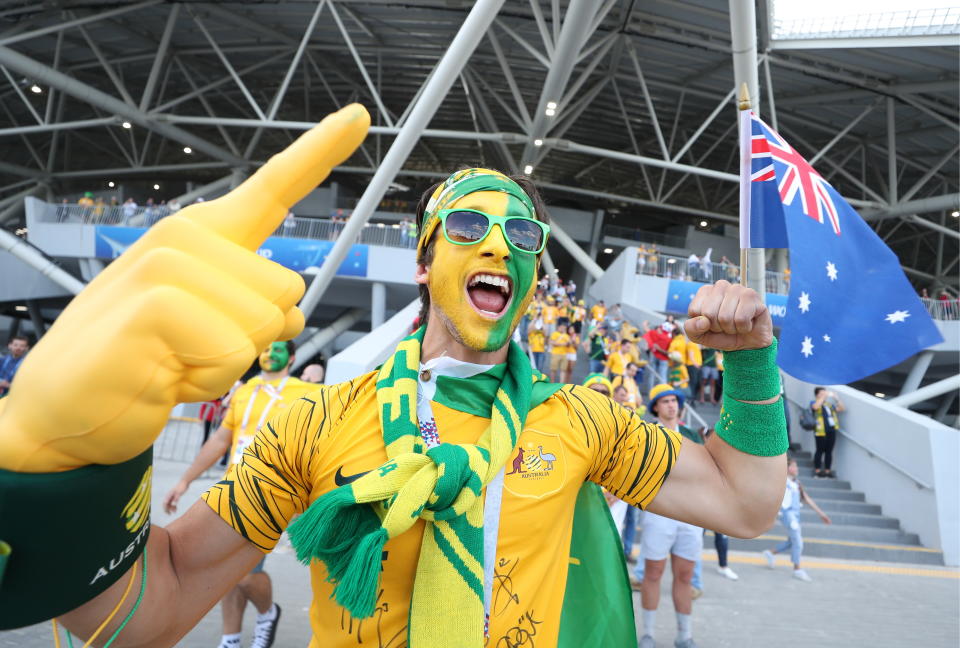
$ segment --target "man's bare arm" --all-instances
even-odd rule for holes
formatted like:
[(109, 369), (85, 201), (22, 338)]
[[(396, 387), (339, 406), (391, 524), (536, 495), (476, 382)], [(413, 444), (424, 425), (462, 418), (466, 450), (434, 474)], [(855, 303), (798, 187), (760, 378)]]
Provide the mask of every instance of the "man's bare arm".
[[(669, 476), (648, 509), (655, 512), (737, 537), (755, 537), (772, 526), (782, 500), (786, 477), (786, 454), (764, 456), (764, 452), (749, 453), (738, 449), (723, 439), (720, 428), (703, 446), (684, 442)], [(723, 351), (744, 351), (767, 348), (773, 343), (771, 315), (753, 290), (721, 280), (714, 285), (701, 287), (689, 308), (690, 319), (684, 324), (688, 338), (705, 346)], [(785, 430), (782, 426), (782, 407), (777, 422), (769, 419), (754, 429), (739, 431), (758, 440), (776, 439), (769, 447), (785, 448)], [(767, 395), (754, 400), (745, 399), (738, 402), (761, 408), (778, 401), (780, 395), (772, 396), (771, 383), (757, 387), (767, 390)], [(739, 407), (726, 388), (724, 398), (728, 405)], [(734, 355), (728, 357), (728, 375), (734, 369)], [(765, 376), (773, 379), (776, 369), (770, 368), (771, 376)]]
[[(112, 645), (117, 648), (135, 646), (139, 648), (156, 648), (173, 646), (263, 557), (263, 553), (239, 534), (211, 510), (205, 502), (198, 501), (183, 516), (164, 528), (152, 527), (146, 550), (147, 581), (143, 599), (137, 611)], [(62, 624), (79, 637), (89, 638), (116, 606), (131, 577), (129, 572), (99, 596), (60, 618)], [(115, 631), (135, 603), (141, 585), (143, 558), (138, 563), (136, 579), (122, 607), (98, 637), (96, 645), (102, 645)]]
[(755, 537), (773, 526), (783, 495), (786, 474), (786, 460), (783, 455), (772, 457), (759, 457), (740, 452), (713, 433), (704, 446), (686, 442), (682, 444), (680, 453), (667, 479), (647, 510), (735, 537)]

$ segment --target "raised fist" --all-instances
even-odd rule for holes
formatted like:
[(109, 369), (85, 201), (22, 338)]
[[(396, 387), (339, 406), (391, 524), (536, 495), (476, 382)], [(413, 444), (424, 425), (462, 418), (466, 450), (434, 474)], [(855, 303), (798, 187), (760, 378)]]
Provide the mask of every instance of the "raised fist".
[(684, 324), (685, 333), (689, 339), (710, 348), (727, 351), (763, 348), (772, 344), (772, 321), (768, 310), (755, 291), (744, 286), (721, 280), (714, 284), (701, 287), (693, 298), (688, 309), (689, 318)]
[(8, 396), (0, 401), (0, 468), (22, 472), (56, 472), (91, 464), (115, 464), (139, 455), (155, 441), (175, 403), (210, 400), (224, 393), (269, 342), (293, 337), (302, 330), (305, 319), (296, 305), (305, 290), (301, 276), (256, 254), (256, 250), (284, 219), (290, 207), (318, 185), (335, 165), (349, 157), (366, 135), (371, 118), (362, 106), (354, 104), (332, 114), (272, 159), (238, 188), (217, 200), (192, 205), (156, 224), (77, 296), (24, 361)]

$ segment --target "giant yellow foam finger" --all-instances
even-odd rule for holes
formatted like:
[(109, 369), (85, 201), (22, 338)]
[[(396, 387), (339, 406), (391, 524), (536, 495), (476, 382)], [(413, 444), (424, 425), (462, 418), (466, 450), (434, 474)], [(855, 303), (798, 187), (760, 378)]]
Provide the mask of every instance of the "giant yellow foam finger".
[[(146, 483), (150, 482), (151, 447), (177, 401), (210, 399), (223, 394), (269, 341), (295, 335), (303, 328), (303, 315), (295, 306), (305, 288), (300, 277), (257, 256), (255, 251), (280, 223), (288, 207), (312, 190), (360, 144), (369, 126), (369, 116), (361, 106), (351, 106), (332, 115), (273, 158), (242, 186), (218, 200), (189, 207), (147, 232), (76, 297), (22, 363), (9, 395), (0, 401), (0, 537), (13, 548), (0, 587), (0, 629), (25, 625), (65, 613), (103, 592), (136, 561), (149, 533)], [(42, 531), (48, 519), (58, 522), (57, 532)], [(71, 534), (70, 552), (63, 552), (62, 535)]]
[(347, 159), (356, 149), (365, 137), (370, 125), (370, 115), (361, 104), (352, 104), (326, 117), (316, 126), (302, 135), (286, 149), (274, 156), (252, 176), (236, 189), (220, 199), (187, 208), (181, 213), (249, 249), (255, 249), (279, 226), (290, 207), (318, 186), (336, 165)]

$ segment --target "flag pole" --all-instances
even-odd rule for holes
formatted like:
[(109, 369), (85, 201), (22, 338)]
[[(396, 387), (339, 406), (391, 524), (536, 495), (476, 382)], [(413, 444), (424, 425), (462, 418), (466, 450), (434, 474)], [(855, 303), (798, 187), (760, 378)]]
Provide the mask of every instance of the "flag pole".
[(741, 86), (738, 99), (739, 117), (739, 138), (741, 159), (740, 170), (740, 282), (758, 293), (765, 304), (765, 250), (761, 248), (751, 247), (750, 232), (751, 204), (751, 136), (752, 130), (750, 118), (751, 100), (747, 84), (745, 81)]

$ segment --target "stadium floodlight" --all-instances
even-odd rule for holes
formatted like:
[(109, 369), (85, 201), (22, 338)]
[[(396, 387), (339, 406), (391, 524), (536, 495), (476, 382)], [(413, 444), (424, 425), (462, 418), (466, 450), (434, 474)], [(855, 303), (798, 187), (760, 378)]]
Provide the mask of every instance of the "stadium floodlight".
[(183, 152), (186, 154), (192, 154), (193, 151), (191, 147), (187, 146), (183, 147)]
[(158, 184), (154, 184), (153, 187), (154, 190), (158, 190), (160, 189), (160, 185)]
[(531, 165), (526, 165), (524, 168), (524, 174), (529, 175), (533, 172), (533, 168), (535, 168)]
[(132, 128), (132, 124), (128, 121), (123, 121), (122, 123), (122, 127), (125, 129), (130, 129)]
[(106, 184), (108, 184), (108, 187), (113, 188), (115, 187), (115, 183), (114, 181), (110, 181)]
[(35, 83), (31, 86), (30, 90), (35, 94), (41, 94), (42, 92), (42, 88), (38, 85)]
[(534, 140), (534, 146), (539, 147), (541, 147), (543, 144), (543, 140), (538, 138)]

